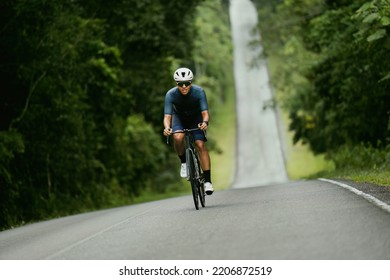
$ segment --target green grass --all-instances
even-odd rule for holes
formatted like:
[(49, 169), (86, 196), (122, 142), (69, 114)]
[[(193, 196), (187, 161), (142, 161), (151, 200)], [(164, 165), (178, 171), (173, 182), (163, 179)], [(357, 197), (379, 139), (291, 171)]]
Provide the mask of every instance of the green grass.
[(363, 170), (355, 174), (346, 175), (343, 177), (349, 177), (349, 175), (352, 180), (359, 182), (367, 182), (374, 183), (374, 184), (386, 186), (390, 186), (390, 171), (383, 171), (367, 170)]
[(216, 142), (218, 150), (211, 151), (210, 153), (212, 168), (212, 178), (214, 189), (217, 190), (226, 189), (230, 187), (234, 176), (236, 137), (236, 122), (234, 89), (231, 89), (231, 92), (228, 97), (225, 104), (220, 109), (218, 113), (218, 119), (210, 123), (208, 134), (209, 138)]
[(324, 155), (315, 155), (311, 152), (309, 147), (305, 145), (300, 142), (294, 145), (292, 140), (293, 138), (293, 132), (287, 130), (289, 120), (286, 114), (283, 114), (282, 118), (284, 130), (285, 139), (286, 155), (286, 167), (288, 175), (290, 179), (295, 180), (309, 177), (320, 172), (326, 171), (330, 171), (334, 170), (334, 164), (331, 162), (326, 160)]
[(363, 183), (370, 183), (378, 185), (386, 186), (390, 186), (390, 171), (388, 170), (363, 169), (347, 168), (343, 170), (335, 170), (330, 172), (324, 171), (319, 173), (314, 177), (320, 177), (340, 179), (345, 179)]
[(333, 164), (325, 159), (324, 155), (314, 155), (309, 151), (308, 147), (301, 144), (297, 144), (296, 146), (290, 148), (287, 157), (287, 171), (289, 178), (294, 180), (297, 179), (306, 178), (313, 175), (326, 170), (330, 170), (333, 168)]

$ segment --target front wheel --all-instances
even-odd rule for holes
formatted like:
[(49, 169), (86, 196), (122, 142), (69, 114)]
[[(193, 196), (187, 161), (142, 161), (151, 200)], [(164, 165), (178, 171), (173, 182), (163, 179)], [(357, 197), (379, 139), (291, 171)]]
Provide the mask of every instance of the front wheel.
[(198, 182), (198, 188), (200, 200), (202, 207), (205, 207), (205, 197), (204, 182), (205, 181), (201, 180), (199, 181)]
[(199, 210), (199, 203), (198, 184), (198, 180), (196, 177), (196, 173), (195, 166), (194, 157), (191, 150), (188, 149), (186, 152), (186, 158), (187, 166), (188, 170), (189, 180), (190, 181), (192, 190), (193, 198), (196, 210)]
[(196, 156), (195, 160), (197, 164), (196, 163), (196, 167), (198, 171), (199, 172), (197, 172), (199, 176), (198, 177), (198, 181), (197, 179), (198, 185), (197, 183), (198, 188), (198, 192), (200, 200), (202, 207), (205, 207), (205, 195), (204, 184), (204, 180), (203, 175), (201, 170), (199, 158)]

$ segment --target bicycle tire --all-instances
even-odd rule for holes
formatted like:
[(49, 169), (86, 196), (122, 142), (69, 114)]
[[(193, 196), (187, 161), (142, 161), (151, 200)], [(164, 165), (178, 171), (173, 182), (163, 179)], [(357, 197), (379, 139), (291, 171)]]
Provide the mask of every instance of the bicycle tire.
[(188, 171), (189, 179), (191, 186), (194, 203), (196, 210), (199, 210), (199, 198), (197, 182), (196, 175), (194, 159), (193, 152), (191, 149), (187, 149), (186, 152), (186, 159)]
[(204, 207), (206, 206), (205, 199), (204, 181), (203, 175), (201, 170), (200, 163), (198, 156), (195, 156), (196, 159), (198, 172), (199, 176), (198, 183), (197, 188), (198, 186), (198, 192), (200, 200), (202, 207)]
[(203, 208), (204, 207), (206, 206), (205, 199), (204, 183), (202, 182), (198, 182), (198, 191), (200, 199), (200, 202)]

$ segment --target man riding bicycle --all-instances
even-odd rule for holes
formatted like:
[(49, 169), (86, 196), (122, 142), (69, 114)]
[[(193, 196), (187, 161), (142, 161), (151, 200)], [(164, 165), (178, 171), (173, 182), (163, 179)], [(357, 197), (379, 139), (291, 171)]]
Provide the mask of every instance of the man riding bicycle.
[[(187, 68), (179, 68), (174, 73), (174, 79), (176, 83), (176, 87), (172, 88), (166, 93), (165, 100), (163, 126), (164, 124), (164, 135), (168, 136), (175, 132), (185, 129), (197, 128), (201, 129), (192, 132), (195, 142), (204, 176), (205, 182), (204, 187), (207, 195), (211, 195), (214, 192), (211, 180), (211, 165), (209, 153), (205, 144), (207, 140), (205, 133), (208, 127), (209, 117), (207, 98), (204, 90), (199, 86), (192, 84), (193, 74), (191, 70)], [(176, 133), (173, 135), (174, 141), (174, 148), (180, 159), (181, 165), (180, 175), (183, 179), (187, 177), (187, 170), (185, 152), (184, 133)]]

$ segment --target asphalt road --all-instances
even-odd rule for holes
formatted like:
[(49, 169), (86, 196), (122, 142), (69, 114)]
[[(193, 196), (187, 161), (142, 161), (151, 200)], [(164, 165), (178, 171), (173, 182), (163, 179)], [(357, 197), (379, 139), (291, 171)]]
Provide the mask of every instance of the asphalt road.
[(261, 59), (262, 48), (250, 46), (251, 42), (260, 40), (260, 34), (253, 31), (257, 24), (257, 12), (251, 0), (232, 0), (230, 10), (231, 28), (234, 46), (234, 69), (236, 88), (237, 142), (237, 155), (235, 179), (233, 187), (238, 188), (250, 187), (274, 183), (286, 182), (288, 179), (286, 171), (281, 138), (281, 133), (277, 110), (272, 106), (274, 97), (270, 83), (266, 60)]
[[(279, 134), (277, 116), (274, 110), (248, 109), (250, 116), (242, 114), (242, 106), (238, 105), (238, 117), (247, 118), (238, 129), (250, 122), (253, 127), (239, 132), (238, 160), (236, 178), (232, 189), (216, 192), (206, 200), (207, 207), (196, 212), (190, 195), (153, 202), (77, 215), (29, 225), (6, 231), (0, 232), (0, 259), (17, 260), (48, 259), (85, 260), (113, 259), (148, 260), (241, 260), (260, 259), (279, 260), (302, 259), (317, 260), (348, 259), (353, 260), (390, 259), (390, 210), (388, 193), (386, 187), (362, 186), (347, 182), (340, 183), (319, 180), (288, 182), (285, 172)], [(261, 91), (252, 96), (240, 95), (252, 92), (238, 83), (238, 104), (260, 106), (268, 97)], [(249, 0), (232, 1), (232, 18), (241, 13), (243, 19), (255, 19)], [(235, 29), (249, 40), (247, 28), (253, 26), (253, 21), (239, 24), (244, 30)], [(259, 131), (261, 136), (246, 137), (258, 141), (251, 143), (239, 135), (249, 135), (252, 131)], [(255, 80), (262, 80), (265, 89), (266, 79), (257, 77), (252, 70), (238, 65), (244, 71), (249, 71)], [(267, 123), (258, 123), (257, 119), (267, 119)], [(243, 55), (235, 48), (235, 57)], [(244, 74), (235, 69), (237, 78)], [(242, 44), (243, 51), (248, 44)], [(250, 146), (249, 150), (240, 145)], [(267, 73), (263, 67), (261, 73)], [(252, 97), (253, 103), (247, 100)]]
[(198, 211), (194, 210), (191, 197), (187, 196), (68, 217), (29, 225), (0, 233), (0, 259), (90, 259), (94, 260), (103, 259), (179, 260), (226, 259), (248, 260), (253, 259), (366, 259), (390, 259), (390, 214), (357, 194), (331, 183), (315, 180), (279, 184), (257, 187), (220, 191), (207, 198), (207, 207)]

